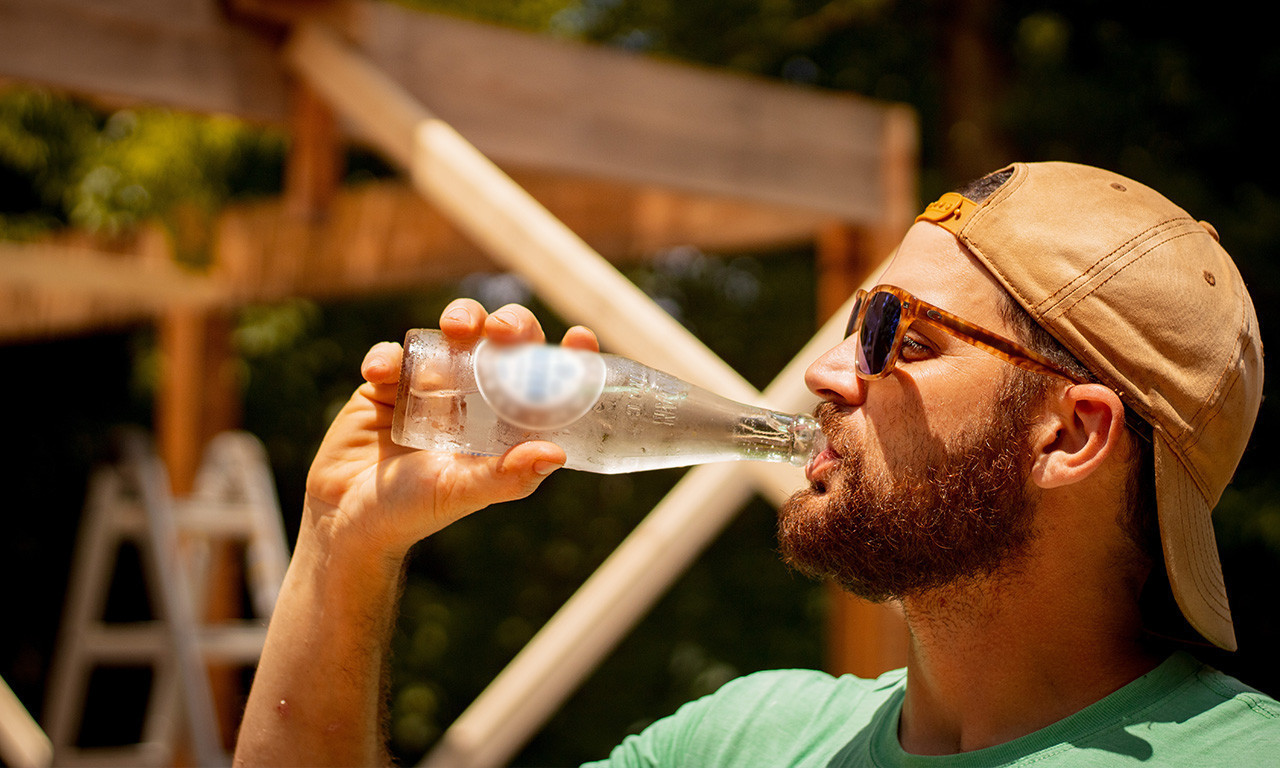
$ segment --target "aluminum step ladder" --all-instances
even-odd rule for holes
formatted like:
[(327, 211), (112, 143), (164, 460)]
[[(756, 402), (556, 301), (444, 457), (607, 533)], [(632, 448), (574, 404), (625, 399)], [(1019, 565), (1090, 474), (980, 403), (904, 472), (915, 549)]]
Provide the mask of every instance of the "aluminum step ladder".
[[(51, 668), (45, 722), (56, 765), (162, 766), (175, 762), (180, 737), (186, 736), (184, 758), (203, 766), (229, 765), (230, 758), (222, 744), (207, 667), (208, 663), (256, 665), (288, 561), (286, 539), (274, 483), (260, 442), (244, 432), (222, 433), (208, 444), (191, 496), (173, 498), (166, 471), (145, 435), (134, 431), (123, 436), (120, 462), (94, 471), (74, 556), (57, 649)], [(151, 686), (138, 744), (111, 747), (81, 747), (79, 743), (92, 671), (106, 667), (151, 667)], [(213, 545), (219, 541), (244, 543), (245, 584), (249, 588), (251, 619), (206, 624), (202, 619)], [(154, 620), (135, 622), (104, 622), (104, 613), (120, 550), (126, 542), (137, 546)]]

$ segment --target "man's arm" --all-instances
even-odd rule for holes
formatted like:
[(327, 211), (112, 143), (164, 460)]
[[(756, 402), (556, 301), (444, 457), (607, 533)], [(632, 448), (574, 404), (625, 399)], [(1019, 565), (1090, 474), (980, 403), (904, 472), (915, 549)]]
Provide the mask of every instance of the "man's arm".
[[(235, 765), (373, 765), (389, 763), (380, 721), (384, 695), (383, 676), (405, 555), (416, 541), (487, 505), (524, 497), (565, 460), (564, 450), (543, 441), (516, 446), (500, 457), (463, 456), (405, 449), (391, 442), (390, 431), (401, 358), (399, 345), (381, 343), (370, 350), (362, 366), (363, 383), (334, 421), (311, 467), (298, 541), (272, 619), (239, 734)], [(439, 324), (446, 335), (459, 339), (488, 337), (508, 341), (541, 341), (542, 331), (530, 312), (522, 307), (507, 307), (488, 317), (478, 303), (461, 299), (448, 306)], [(565, 345), (593, 349), (597, 345), (591, 332), (576, 327), (566, 336)]]

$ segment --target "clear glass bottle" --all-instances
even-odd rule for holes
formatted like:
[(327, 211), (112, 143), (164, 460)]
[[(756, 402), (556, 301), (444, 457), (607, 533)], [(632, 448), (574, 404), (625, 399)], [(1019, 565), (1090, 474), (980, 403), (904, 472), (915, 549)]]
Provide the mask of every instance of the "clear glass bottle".
[(790, 415), (732, 401), (621, 356), (532, 344), (505, 346), (481, 341), (473, 347), (448, 340), (437, 330), (419, 329), (408, 332), (392, 429), (392, 440), (407, 447), (483, 455), (498, 455), (519, 442), (536, 439), (554, 442), (567, 452), (567, 468), (610, 474), (733, 460), (777, 461), (802, 466), (826, 444), (816, 421), (807, 414)]

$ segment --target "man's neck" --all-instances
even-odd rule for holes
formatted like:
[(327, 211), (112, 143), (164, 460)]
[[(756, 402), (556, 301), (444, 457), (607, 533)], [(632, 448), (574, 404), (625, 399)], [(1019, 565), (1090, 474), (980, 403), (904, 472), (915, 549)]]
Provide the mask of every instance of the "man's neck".
[(898, 733), (905, 751), (918, 754), (953, 754), (1001, 744), (1039, 730), (1099, 700), (1154, 668), (1160, 662), (1145, 651), (1140, 639), (1140, 622), (1131, 610), (1107, 607), (1123, 603), (1086, 584), (1048, 581), (1023, 573), (959, 587), (951, 587), (903, 601), (910, 632), (907, 691)]

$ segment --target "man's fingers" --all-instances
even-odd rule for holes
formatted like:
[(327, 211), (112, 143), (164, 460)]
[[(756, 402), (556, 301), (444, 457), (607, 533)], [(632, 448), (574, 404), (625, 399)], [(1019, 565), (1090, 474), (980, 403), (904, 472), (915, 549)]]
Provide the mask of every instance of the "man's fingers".
[(529, 342), (540, 343), (545, 341), (545, 335), (538, 320), (528, 308), (517, 304), (509, 304), (500, 308), (487, 318), (484, 325), (486, 336), (496, 341), (504, 343)]
[(446, 457), (427, 451), (414, 452), (402, 458), (415, 468), (410, 471), (424, 483), (416, 493), (431, 495), (430, 508), (434, 511), (432, 529), (417, 535), (427, 535), (476, 511), (496, 504), (526, 497), (534, 491), (548, 475), (563, 466), (566, 455), (561, 448), (548, 442), (536, 441), (519, 444), (498, 457), (460, 456)]
[(477, 507), (526, 497), (534, 491), (548, 475), (562, 467), (566, 460), (566, 455), (562, 448), (552, 443), (543, 441), (531, 441), (516, 445), (494, 460), (476, 466), (476, 470), (490, 475), (486, 478), (471, 478), (471, 487), (487, 495)]
[(460, 298), (452, 301), (446, 306), (441, 315), (439, 327), (444, 334), (457, 340), (473, 339), (479, 337), (483, 331), (487, 313), (481, 304), (473, 299), (465, 298)]
[(393, 385), (397, 383), (399, 378), (403, 351), (400, 344), (392, 342), (381, 342), (372, 346), (366, 354), (361, 366), (361, 372), (364, 379), (373, 385)]
[(595, 333), (585, 326), (577, 325), (568, 329), (562, 340), (562, 346), (570, 348), (595, 352), (599, 350), (599, 343)]

